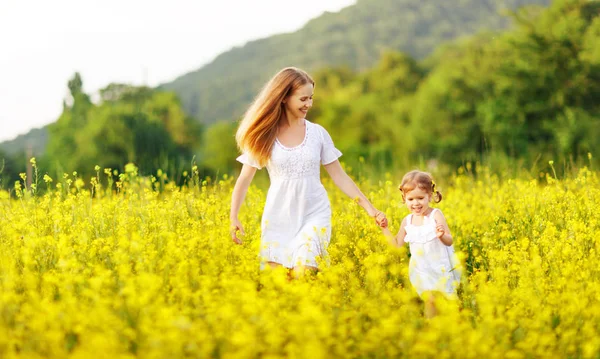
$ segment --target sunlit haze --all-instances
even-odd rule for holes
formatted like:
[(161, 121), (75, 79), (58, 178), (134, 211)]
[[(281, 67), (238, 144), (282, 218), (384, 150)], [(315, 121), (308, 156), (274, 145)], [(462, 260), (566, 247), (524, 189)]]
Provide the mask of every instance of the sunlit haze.
[(62, 102), (67, 92), (67, 81), (77, 70), (82, 75), (85, 91), (92, 94), (112, 82), (154, 86), (170, 81), (211, 61), (219, 54), (235, 46), (241, 46), (250, 41), (278, 33), (295, 31), (325, 11), (336, 11), (353, 4), (354, 0), (306, 0), (299, 2), (272, 0), (257, 0), (250, 2), (238, 0), (205, 1), (173, 0), (168, 2), (152, 0), (102, 1), (79, 0), (31, 1), (3, 0), (0, 5), (0, 141), (9, 140), (32, 129), (56, 121), (62, 109)]

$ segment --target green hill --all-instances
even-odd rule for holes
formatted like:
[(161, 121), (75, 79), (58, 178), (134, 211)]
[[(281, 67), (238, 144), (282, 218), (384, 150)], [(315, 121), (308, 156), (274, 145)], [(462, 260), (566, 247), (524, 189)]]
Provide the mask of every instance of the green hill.
[(239, 117), (264, 82), (279, 69), (286, 66), (297, 66), (311, 71), (322, 67), (347, 66), (355, 70), (367, 69), (375, 64), (384, 50), (404, 51), (419, 60), (433, 52), (440, 44), (485, 30), (500, 30), (509, 26), (510, 20), (501, 13), (506, 10), (533, 4), (548, 5), (550, 0), (451, 0), (443, 1), (419, 0), (360, 0), (354, 5), (346, 8), (337, 13), (327, 13), (309, 22), (297, 32), (278, 35), (248, 43), (244, 46), (235, 48), (220, 55), (207, 65), (160, 87), (174, 91), (179, 95), (188, 114), (207, 124), (223, 119), (229, 120)]
[(48, 140), (48, 126), (44, 126), (44, 127), (32, 129), (27, 133), (19, 136), (14, 139), (0, 143), (0, 151), (3, 151), (10, 155), (14, 155), (22, 153), (30, 153), (34, 156), (38, 156), (45, 152), (45, 150)]

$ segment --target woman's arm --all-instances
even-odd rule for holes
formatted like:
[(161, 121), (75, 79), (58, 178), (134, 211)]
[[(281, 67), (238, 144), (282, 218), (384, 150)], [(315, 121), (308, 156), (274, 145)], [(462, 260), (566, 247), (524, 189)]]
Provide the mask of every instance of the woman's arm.
[(387, 220), (382, 212), (376, 209), (342, 168), (338, 160), (336, 160), (324, 166), (329, 175), (337, 187), (350, 198), (358, 200), (358, 204), (366, 210), (369, 216), (374, 217), (379, 225), (382, 227), (387, 227)]
[(245, 198), (248, 189), (258, 168), (245, 164), (244, 164), (235, 185), (232, 193), (230, 215), (230, 233), (234, 242), (238, 244), (242, 243), (241, 239), (238, 238), (237, 233), (238, 229), (243, 236), (244, 232), (243, 228), (238, 218), (238, 214), (241, 206)]

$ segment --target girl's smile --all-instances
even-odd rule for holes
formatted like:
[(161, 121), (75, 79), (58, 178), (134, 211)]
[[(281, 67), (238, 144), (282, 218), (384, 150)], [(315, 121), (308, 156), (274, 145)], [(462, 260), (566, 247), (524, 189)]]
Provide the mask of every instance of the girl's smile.
[(421, 216), (425, 215), (429, 209), (429, 204), (431, 199), (431, 195), (426, 191), (418, 187), (410, 191), (405, 194), (405, 202), (408, 208), (413, 214)]

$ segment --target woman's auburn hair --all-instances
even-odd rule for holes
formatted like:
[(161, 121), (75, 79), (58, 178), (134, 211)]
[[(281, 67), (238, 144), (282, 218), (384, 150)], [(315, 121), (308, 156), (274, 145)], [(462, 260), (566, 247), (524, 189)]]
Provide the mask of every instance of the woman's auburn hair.
[(281, 70), (269, 80), (250, 106), (241, 121), (235, 136), (238, 147), (242, 153), (246, 153), (258, 162), (262, 168), (268, 163), (276, 137), (279, 122), (284, 114), (283, 100), (299, 88), (309, 83), (315, 85), (314, 80), (303, 70), (293, 67), (288, 67)]

